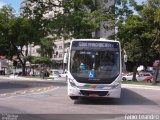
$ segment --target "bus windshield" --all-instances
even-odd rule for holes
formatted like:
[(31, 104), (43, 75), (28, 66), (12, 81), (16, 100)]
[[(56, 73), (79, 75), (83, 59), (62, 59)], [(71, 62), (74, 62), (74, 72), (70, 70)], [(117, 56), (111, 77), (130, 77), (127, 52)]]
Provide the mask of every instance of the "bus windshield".
[(84, 83), (95, 83), (99, 84), (100, 83), (105, 84), (103, 83), (108, 83), (108, 84), (114, 81), (117, 76), (119, 75), (120, 71), (120, 52), (118, 51), (105, 50), (101, 49), (103, 50), (71, 50), (71, 56), (70, 69), (71, 73), (75, 79), (79, 82)]

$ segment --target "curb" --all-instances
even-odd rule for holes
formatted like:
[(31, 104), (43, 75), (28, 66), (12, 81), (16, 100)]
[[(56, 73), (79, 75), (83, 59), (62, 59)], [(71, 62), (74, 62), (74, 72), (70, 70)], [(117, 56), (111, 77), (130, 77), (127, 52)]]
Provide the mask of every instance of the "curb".
[(145, 85), (141, 85), (127, 84), (122, 84), (122, 87), (125, 88), (131, 88), (144, 89), (156, 90), (160, 90), (160, 86), (151, 86)]
[[(0, 76), (0, 80), (1, 79), (0, 81), (8, 80), (30, 80), (34, 81), (32, 80), (41, 81), (53, 81), (55, 79), (51, 79), (45, 78), (47, 79), (37, 78), (29, 78), (16, 76), (12, 77), (6, 76)], [(3, 79), (4, 79), (5, 80), (3, 80)]]

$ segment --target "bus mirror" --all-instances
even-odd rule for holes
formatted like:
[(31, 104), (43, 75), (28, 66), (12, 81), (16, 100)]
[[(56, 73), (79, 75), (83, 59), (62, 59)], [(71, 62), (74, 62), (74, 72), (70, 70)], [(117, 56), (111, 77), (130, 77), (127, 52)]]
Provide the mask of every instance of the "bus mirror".
[(64, 55), (63, 63), (68, 63), (68, 54), (66, 52)]

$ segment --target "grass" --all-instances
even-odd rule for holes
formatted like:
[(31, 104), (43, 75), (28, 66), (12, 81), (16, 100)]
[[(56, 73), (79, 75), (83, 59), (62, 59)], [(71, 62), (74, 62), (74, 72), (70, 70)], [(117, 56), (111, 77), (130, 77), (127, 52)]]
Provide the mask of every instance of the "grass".
[[(29, 78), (33, 78), (42, 79), (42, 77), (38, 76), (23, 76), (21, 77)], [(49, 77), (48, 77), (44, 77), (44, 79), (54, 79)]]
[(39, 76), (24, 76), (22, 77), (31, 78), (42, 78)]
[(122, 81), (122, 84), (132, 84), (139, 85), (143, 85), (156, 86), (160, 86), (160, 83), (158, 83), (155, 85), (151, 84), (153, 83), (148, 82), (144, 82), (132, 81)]

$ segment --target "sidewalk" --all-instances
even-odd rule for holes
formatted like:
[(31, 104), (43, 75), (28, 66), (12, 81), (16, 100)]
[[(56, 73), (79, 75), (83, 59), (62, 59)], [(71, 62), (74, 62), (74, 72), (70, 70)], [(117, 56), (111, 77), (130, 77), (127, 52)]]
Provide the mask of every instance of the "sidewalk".
[(23, 76), (25, 77), (22, 76), (12, 75), (8, 76), (0, 76), (0, 81), (7, 80), (12, 80), (10, 79), (15, 80), (30, 80), (34, 81), (32, 80), (41, 81), (52, 80), (54, 79), (48, 79), (36, 78), (30, 77), (32, 78), (27, 77)]
[(12, 75), (9, 75), (11, 76), (0, 76), (0, 81), (11, 80), (16, 80), (20, 81), (24, 80), (33, 81), (66, 81), (65, 78), (62, 77), (58, 78), (43, 78), (45, 79), (41, 78), (36, 78), (32, 77), (20, 76), (14, 75), (16, 76)]
[(146, 85), (142, 85), (128, 84), (122, 84), (122, 88), (131, 88), (144, 89), (156, 90), (160, 90), (160, 86), (154, 86)]

